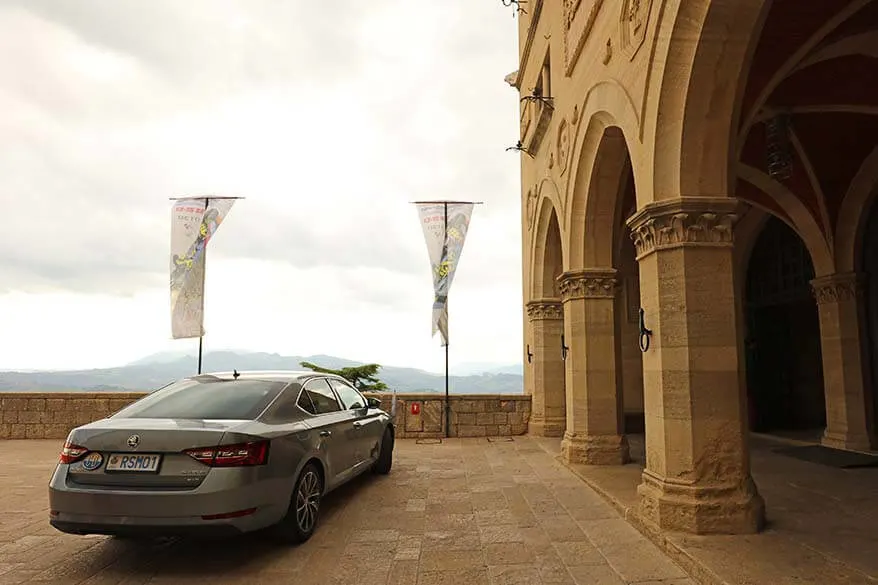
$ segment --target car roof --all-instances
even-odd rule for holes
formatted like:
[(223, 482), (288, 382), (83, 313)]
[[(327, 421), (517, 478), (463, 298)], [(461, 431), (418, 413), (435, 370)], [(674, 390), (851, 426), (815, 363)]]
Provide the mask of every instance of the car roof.
[(325, 374), (308, 370), (278, 370), (252, 371), (213, 372), (205, 373), (190, 377), (194, 379), (201, 377), (210, 377), (230, 380), (234, 379), (237, 372), (237, 379), (242, 380), (246, 379), (279, 382), (293, 382), (315, 376), (325, 376), (335, 378), (341, 378), (333, 374)]

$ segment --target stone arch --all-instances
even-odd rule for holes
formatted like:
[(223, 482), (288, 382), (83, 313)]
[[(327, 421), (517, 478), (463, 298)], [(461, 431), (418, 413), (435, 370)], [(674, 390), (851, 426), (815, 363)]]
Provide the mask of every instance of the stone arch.
[(832, 251), (823, 234), (816, 220), (800, 200), (784, 185), (772, 179), (766, 174), (740, 162), (737, 166), (738, 176), (770, 196), (788, 215), (791, 221), (778, 217), (795, 231), (804, 242), (811, 256), (818, 277), (833, 273), (835, 269), (835, 263)]
[(735, 265), (736, 287), (740, 297), (743, 293), (743, 280), (746, 276), (746, 271), (755, 243), (765, 224), (772, 216), (770, 211), (754, 206), (747, 210), (736, 224), (734, 229), (735, 247)]
[[(572, 180), (570, 195), (571, 202), (567, 222), (569, 239), (567, 268), (574, 270), (597, 267), (611, 267), (614, 263), (615, 249), (622, 220), (621, 197), (622, 186), (629, 168), (635, 176), (634, 183), (638, 185), (636, 177), (636, 166), (633, 162), (625, 131), (610, 115), (604, 112), (598, 112), (588, 121), (579, 155), (579, 162)], [(640, 197), (635, 186), (635, 197)]]
[(842, 202), (838, 216), (836, 232), (836, 259), (838, 272), (845, 273), (859, 271), (861, 264), (860, 257), (862, 238), (869, 212), (878, 191), (878, 148), (877, 146), (865, 160), (854, 179)]
[(539, 188), (534, 235), (532, 242), (530, 273), (530, 300), (527, 304), (528, 338), (526, 349), (526, 378), (532, 385), (532, 409), (528, 431), (538, 436), (560, 437), (566, 428), (566, 407), (567, 401), (561, 350), (564, 331), (564, 318), (558, 277), (562, 274), (565, 254), (557, 203), (557, 191), (550, 180), (544, 180)]
[[(625, 434), (624, 371), (625, 365), (620, 345), (621, 337), (619, 293), (623, 279), (616, 264), (618, 235), (625, 230), (622, 201), (625, 187), (637, 182), (628, 176), (636, 172), (629, 149), (629, 139), (637, 134), (637, 119), (626, 95), (615, 83), (605, 82), (593, 87), (586, 99), (574, 143), (574, 166), (567, 187), (567, 209), (565, 225), (568, 242), (567, 255), (561, 289), (565, 316), (565, 336), (569, 350), (566, 356), (567, 420), (561, 455), (568, 461), (591, 464), (624, 464), (631, 458)], [(632, 364), (642, 369), (642, 365), (632, 360)], [(642, 398), (636, 406), (642, 411)], [(631, 192), (636, 200), (636, 188)]]
[[(581, 243), (584, 239), (585, 195), (588, 191), (593, 169), (607, 129), (613, 127), (618, 128), (624, 137), (626, 145), (631, 145), (637, 136), (640, 123), (635, 105), (627, 91), (617, 81), (605, 80), (596, 84), (589, 89), (581, 106), (575, 109), (573, 118), (576, 128), (572, 141), (573, 149), (571, 155), (572, 165), (565, 191), (565, 200), (569, 202), (568, 211), (565, 215), (563, 227), (566, 234), (570, 234), (569, 240), (572, 244), (569, 249), (567, 268), (584, 266), (583, 249)], [(637, 177), (639, 165), (632, 159), (632, 166)], [(628, 156), (635, 156), (628, 147)], [(641, 195), (637, 192), (639, 207)], [(638, 186), (642, 182), (636, 179)]]
[(555, 205), (550, 196), (544, 196), (539, 199), (536, 227), (534, 231), (531, 266), (531, 299), (553, 299), (560, 298), (557, 279), (563, 270), (564, 264), (564, 241), (560, 229), (560, 223)]
[(734, 138), (740, 117), (741, 97), (744, 91), (748, 65), (770, 5), (769, 0), (704, 0), (678, 3), (676, 13), (669, 14), (667, 52), (655, 107), (656, 116), (654, 166), (664, 171), (654, 177), (655, 200), (683, 196), (724, 197), (734, 192), (732, 171), (736, 153)]

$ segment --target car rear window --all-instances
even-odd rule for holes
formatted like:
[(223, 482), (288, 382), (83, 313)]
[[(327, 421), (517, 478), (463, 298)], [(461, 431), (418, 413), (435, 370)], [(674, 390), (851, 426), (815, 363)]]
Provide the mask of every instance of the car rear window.
[(187, 379), (179, 381), (154, 392), (145, 398), (116, 413), (112, 418), (167, 418), (209, 420), (252, 420), (259, 416), (286, 385), (287, 383), (257, 380), (226, 380), (202, 377), (198, 379)]

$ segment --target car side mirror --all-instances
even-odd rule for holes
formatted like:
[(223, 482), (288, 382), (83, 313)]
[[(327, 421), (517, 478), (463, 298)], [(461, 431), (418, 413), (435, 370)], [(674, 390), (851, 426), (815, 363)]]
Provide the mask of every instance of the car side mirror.
[(378, 399), (373, 397), (369, 397), (366, 399), (368, 408), (380, 408), (381, 406), (381, 400)]

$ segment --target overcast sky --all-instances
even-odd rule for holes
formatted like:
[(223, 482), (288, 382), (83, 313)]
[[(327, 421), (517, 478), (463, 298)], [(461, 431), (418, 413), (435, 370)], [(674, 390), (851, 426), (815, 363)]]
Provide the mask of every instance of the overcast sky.
[(519, 157), (503, 150), (517, 140), (518, 96), (502, 79), (517, 67), (516, 21), (499, 0), (324, 0), (318, 1), (238, 0), (0, 0), (0, 202), (4, 219), (0, 237), (0, 369), (102, 367), (123, 364), (157, 351), (195, 349), (198, 340), (170, 340), (169, 287), (170, 197), (207, 194), (242, 196), (211, 242), (208, 253), (205, 349), (234, 348), (297, 355), (322, 354), (440, 371), (444, 354), (430, 327), (432, 288), (428, 256), (412, 199), (479, 199), (450, 299), (451, 362), (519, 363), (521, 347)]

